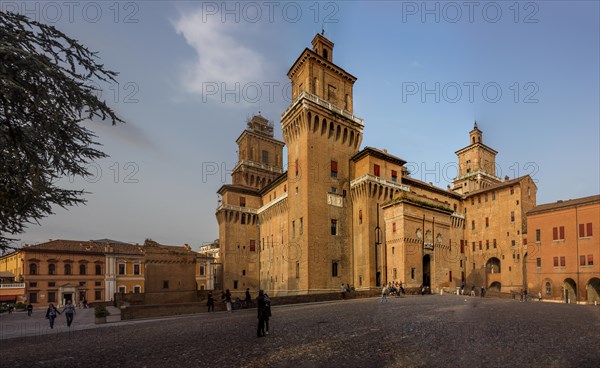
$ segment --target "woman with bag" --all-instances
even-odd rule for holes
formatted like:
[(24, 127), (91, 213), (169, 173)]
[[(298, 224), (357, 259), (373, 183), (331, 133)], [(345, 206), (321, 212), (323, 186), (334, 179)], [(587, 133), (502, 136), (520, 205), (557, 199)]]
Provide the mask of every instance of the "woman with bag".
[(53, 304), (50, 304), (47, 310), (46, 317), (49, 320), (51, 329), (53, 329), (54, 323), (54, 321), (58, 314), (59, 316), (60, 314), (60, 313)]

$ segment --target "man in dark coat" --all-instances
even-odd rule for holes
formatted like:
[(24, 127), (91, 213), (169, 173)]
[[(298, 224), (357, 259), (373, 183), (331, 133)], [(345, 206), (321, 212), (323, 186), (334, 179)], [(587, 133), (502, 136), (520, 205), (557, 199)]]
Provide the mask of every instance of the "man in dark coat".
[(257, 337), (264, 337), (265, 335), (265, 304), (264, 291), (261, 289), (257, 298), (256, 299), (257, 303), (258, 321), (257, 333)]

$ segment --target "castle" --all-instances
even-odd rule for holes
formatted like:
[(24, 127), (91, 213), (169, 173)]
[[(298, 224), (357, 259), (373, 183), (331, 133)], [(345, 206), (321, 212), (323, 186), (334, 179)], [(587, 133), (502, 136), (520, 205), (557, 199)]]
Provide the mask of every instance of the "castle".
[[(237, 140), (239, 157), (232, 173), (232, 184), (223, 185), (218, 191), (220, 202), (216, 211), (219, 227), (220, 253), (223, 287), (235, 291), (264, 289), (273, 295), (290, 295), (338, 291), (341, 284), (349, 284), (358, 290), (374, 289), (390, 282), (401, 282), (405, 287), (454, 288), (463, 283), (503, 291), (521, 288), (524, 283), (526, 254), (527, 212), (535, 207), (537, 186), (528, 175), (513, 179), (496, 177), (495, 171), (496, 151), (483, 143), (483, 133), (475, 123), (467, 146), (457, 151), (459, 171), (452, 188), (442, 189), (410, 177), (404, 160), (382, 150), (370, 147), (361, 148), (364, 120), (353, 114), (353, 86), (356, 78), (333, 62), (333, 43), (318, 33), (312, 41), (313, 48), (302, 52), (288, 72), (292, 85), (292, 102), (280, 116), (284, 142), (274, 138), (272, 123), (260, 115), (254, 116)], [(287, 166), (283, 160), (283, 146), (287, 147)]]

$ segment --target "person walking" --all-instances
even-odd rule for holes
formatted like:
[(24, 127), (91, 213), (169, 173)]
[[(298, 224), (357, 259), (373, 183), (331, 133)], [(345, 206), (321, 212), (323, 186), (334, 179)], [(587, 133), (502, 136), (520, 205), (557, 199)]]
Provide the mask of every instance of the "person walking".
[(225, 301), (227, 310), (230, 314), (232, 311), (231, 294), (230, 290), (228, 289), (226, 289), (225, 296)]
[(26, 307), (28, 314), (28, 316), (31, 316), (32, 315), (33, 307), (31, 303), (28, 303)]
[(60, 313), (56, 307), (51, 303), (48, 308), (47, 310), (46, 317), (49, 320), (50, 324), (50, 328), (53, 329), (55, 319)]
[(476, 295), (475, 291), (475, 287), (474, 284), (472, 284), (470, 296), (475, 297)]
[(264, 337), (265, 335), (265, 300), (264, 291), (260, 288), (258, 297), (256, 298), (257, 306), (257, 316), (258, 320), (257, 333), (257, 337)]
[(73, 321), (74, 316), (75, 312), (75, 307), (72, 303), (71, 300), (67, 300), (67, 301), (63, 309), (63, 313), (65, 313), (66, 318), (67, 322), (67, 326), (70, 327)]
[(252, 302), (252, 298), (250, 293), (250, 289), (248, 288), (247, 287), (245, 294), (245, 308), (249, 308)]
[(382, 291), (380, 303), (387, 303), (387, 287), (384, 285), (382, 289)]
[(341, 287), (341, 296), (342, 300), (345, 300), (346, 296), (346, 288), (344, 284), (342, 282)]
[(212, 294), (213, 293), (209, 291), (208, 296), (207, 304), (208, 310), (208, 312), (214, 311), (214, 298)]
[(465, 282), (463, 281), (462, 280), (460, 287), (460, 294), (463, 295), (464, 295)]

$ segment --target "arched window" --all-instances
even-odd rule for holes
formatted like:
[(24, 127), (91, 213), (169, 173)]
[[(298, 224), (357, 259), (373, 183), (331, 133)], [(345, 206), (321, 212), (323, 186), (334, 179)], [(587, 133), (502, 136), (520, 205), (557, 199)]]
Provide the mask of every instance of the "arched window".
[(55, 275), (56, 273), (56, 265), (54, 264), (49, 264), (48, 269), (48, 274), (51, 275)]
[(79, 269), (80, 276), (81, 275), (85, 275), (86, 273), (86, 265), (84, 264), (80, 264)]
[(37, 264), (33, 263), (32, 262), (29, 266), (30, 271), (30, 275), (37, 275), (38, 273)]
[(545, 290), (546, 296), (550, 297), (552, 293), (551, 283), (550, 282), (546, 282), (545, 285)]
[(64, 271), (65, 275), (71, 275), (72, 273), (72, 269), (70, 264), (65, 264), (64, 268), (65, 272)]

